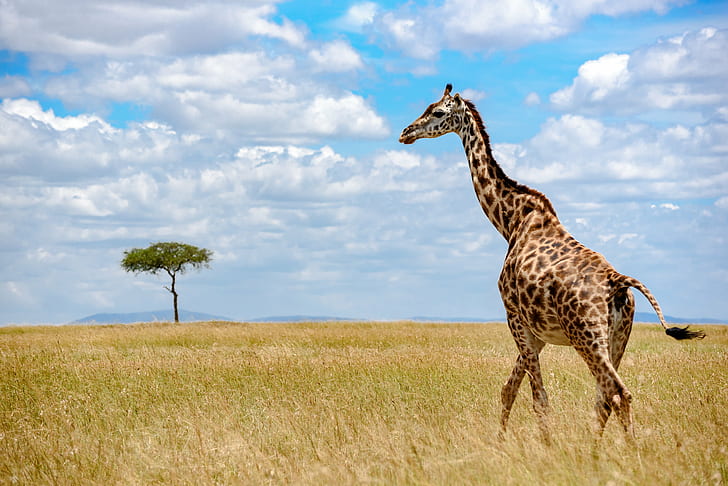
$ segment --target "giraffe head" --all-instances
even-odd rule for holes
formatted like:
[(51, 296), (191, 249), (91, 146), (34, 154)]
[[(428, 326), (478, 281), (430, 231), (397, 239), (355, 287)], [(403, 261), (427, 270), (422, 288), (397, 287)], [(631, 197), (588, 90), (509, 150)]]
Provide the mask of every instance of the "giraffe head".
[(424, 113), (405, 129), (403, 131), (399, 138), (399, 142), (406, 144), (410, 144), (421, 138), (435, 138), (451, 132), (455, 132), (461, 123), (463, 114), (466, 106), (464, 101), (458, 93), (451, 97), (452, 84), (447, 84), (442, 98), (438, 101), (428, 106)]

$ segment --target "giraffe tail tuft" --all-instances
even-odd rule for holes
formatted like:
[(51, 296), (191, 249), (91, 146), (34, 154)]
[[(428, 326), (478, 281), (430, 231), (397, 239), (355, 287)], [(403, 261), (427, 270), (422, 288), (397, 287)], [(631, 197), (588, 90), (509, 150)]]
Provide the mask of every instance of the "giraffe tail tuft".
[(678, 340), (695, 339), (702, 339), (706, 336), (704, 331), (700, 330), (695, 330), (697, 331), (689, 330), (690, 326), (687, 326), (683, 328), (677, 327), (673, 327), (666, 329), (666, 334)]
[(656, 299), (646, 286), (635, 278), (619, 274), (615, 279), (616, 287), (613, 292), (622, 287), (633, 287), (644, 295), (648, 300), (654, 309), (666, 334), (678, 340), (701, 339), (705, 338), (705, 333), (701, 330), (690, 330), (688, 325), (684, 328), (676, 327), (668, 327), (660, 306)]

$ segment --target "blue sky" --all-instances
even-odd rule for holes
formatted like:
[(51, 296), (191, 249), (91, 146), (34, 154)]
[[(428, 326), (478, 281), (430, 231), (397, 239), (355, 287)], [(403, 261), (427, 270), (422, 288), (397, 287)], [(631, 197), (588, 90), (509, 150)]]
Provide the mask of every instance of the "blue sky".
[[(396, 142), (400, 131), (441, 95), (446, 82), (474, 101), (485, 120), (498, 161), (510, 176), (545, 193), (575, 238), (604, 254), (620, 272), (639, 278), (655, 293), (667, 315), (728, 318), (728, 88), (728, 3), (657, 0), (578, 1), (302, 2), (181, 2), (71, 1), (60, 4), (9, 0), (0, 16), (0, 323), (63, 323), (97, 312), (135, 312), (169, 307), (164, 278), (125, 274), (118, 265), (124, 250), (158, 241), (181, 241), (214, 250), (213, 268), (180, 278), (181, 307), (241, 319), (263, 316), (304, 314), (393, 319), (419, 315), (494, 318), (505, 314), (495, 285), (507, 246), (480, 211), (470, 182), (462, 146), (455, 135), (404, 146)], [(640, 296), (637, 310), (650, 310)]]

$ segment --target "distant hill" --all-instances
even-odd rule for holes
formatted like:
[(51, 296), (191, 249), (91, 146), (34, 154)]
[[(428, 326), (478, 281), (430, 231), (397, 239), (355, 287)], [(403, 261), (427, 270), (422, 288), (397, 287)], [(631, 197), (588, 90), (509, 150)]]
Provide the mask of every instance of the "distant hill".
[(461, 323), (475, 323), (498, 322), (504, 322), (506, 321), (505, 317), (484, 318), (476, 317), (449, 317), (416, 316), (405, 319), (418, 322), (438, 322)]
[[(668, 323), (685, 324), (728, 324), (728, 320), (724, 320), (712, 318), (683, 318), (665, 315), (665, 318)], [(635, 312), (635, 322), (657, 323), (660, 321), (654, 312)]]
[[(69, 324), (123, 324), (141, 322), (170, 322), (174, 321), (174, 314), (172, 309), (164, 310), (130, 313), (102, 313), (91, 315), (74, 321)], [(227, 317), (213, 315), (205, 313), (183, 310), (179, 310), (179, 316), (180, 322), (203, 321), (233, 321), (235, 320)]]
[[(356, 321), (361, 319), (349, 318), (345, 317), (302, 315), (272, 316), (247, 319), (235, 319), (228, 317), (184, 310), (179, 310), (180, 322), (203, 321), (261, 322), (314, 322), (337, 321)], [(142, 322), (169, 322), (174, 321), (173, 310), (154, 311), (127, 313), (101, 313), (88, 316), (69, 323), (70, 324), (122, 324)]]
[(322, 316), (300, 315), (289, 315), (287, 316), (272, 316), (249, 319), (244, 320), (247, 322), (317, 322), (340, 321), (359, 321), (363, 319), (357, 319), (345, 317)]

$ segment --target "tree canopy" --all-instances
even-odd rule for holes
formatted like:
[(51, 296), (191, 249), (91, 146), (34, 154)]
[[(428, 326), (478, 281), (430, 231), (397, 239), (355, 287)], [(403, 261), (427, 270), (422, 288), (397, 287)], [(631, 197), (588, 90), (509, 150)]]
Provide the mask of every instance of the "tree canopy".
[(159, 242), (142, 249), (134, 248), (124, 252), (124, 257), (121, 263), (122, 268), (128, 272), (157, 274), (162, 270), (170, 275), (175, 274), (184, 274), (190, 266), (195, 269), (208, 268), (213, 252), (209, 250), (182, 243), (172, 242)]
[(208, 268), (213, 254), (210, 250), (178, 242), (160, 242), (153, 244), (146, 248), (135, 248), (125, 251), (121, 264), (122, 268), (128, 272), (157, 274), (163, 271), (167, 273), (172, 280), (171, 287), (165, 287), (174, 297), (174, 306), (175, 322), (179, 322), (178, 305), (178, 294), (176, 290), (176, 275), (183, 274), (190, 268), (198, 270), (202, 268)]

